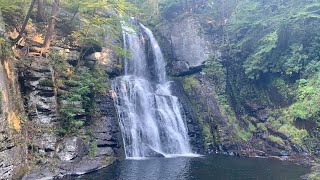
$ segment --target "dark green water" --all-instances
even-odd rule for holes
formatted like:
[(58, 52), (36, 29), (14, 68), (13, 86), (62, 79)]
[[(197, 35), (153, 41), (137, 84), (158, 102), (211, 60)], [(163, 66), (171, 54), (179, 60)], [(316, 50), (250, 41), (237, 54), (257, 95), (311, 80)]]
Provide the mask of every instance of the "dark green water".
[(307, 173), (309, 169), (305, 167), (296, 165), (288, 162), (271, 159), (245, 158), (235, 157), (220, 155), (212, 155), (214, 156), (209, 156), (197, 158), (188, 158), (184, 157), (176, 158), (159, 158), (143, 160), (126, 160), (115, 163), (111, 166), (91, 174), (76, 178), (68, 178), (71, 179), (100, 180), (291, 180), (300, 179), (301, 176)]

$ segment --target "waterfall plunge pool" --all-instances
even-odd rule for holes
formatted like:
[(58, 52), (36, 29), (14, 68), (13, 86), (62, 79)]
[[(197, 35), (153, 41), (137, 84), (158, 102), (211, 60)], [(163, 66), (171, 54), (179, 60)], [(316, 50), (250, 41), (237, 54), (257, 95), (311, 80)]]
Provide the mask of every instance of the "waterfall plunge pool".
[(211, 156), (195, 157), (158, 158), (153, 158), (141, 160), (129, 160), (131, 159), (116, 162), (112, 165), (98, 171), (78, 177), (69, 177), (66, 179), (95, 180), (295, 180), (300, 179), (301, 176), (309, 172), (309, 168), (286, 161), (282, 161), (274, 159), (254, 158), (248, 158), (220, 155), (209, 155)]

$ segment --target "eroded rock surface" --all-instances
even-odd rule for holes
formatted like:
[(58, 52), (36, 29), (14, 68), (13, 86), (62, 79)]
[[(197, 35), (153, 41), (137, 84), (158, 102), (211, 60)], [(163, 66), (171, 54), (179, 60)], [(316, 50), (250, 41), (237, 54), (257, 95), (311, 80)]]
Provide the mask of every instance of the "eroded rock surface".
[(168, 70), (170, 74), (174, 76), (178, 76), (192, 73), (201, 71), (201, 67), (211, 58), (218, 58), (222, 55), (219, 50), (215, 45), (210, 42), (211, 38), (204, 34), (203, 28), (201, 24), (201, 20), (195, 16), (183, 16), (177, 20), (161, 24), (158, 29), (160, 36), (162, 36), (162, 40), (160, 42), (164, 52), (166, 54), (168, 61)]

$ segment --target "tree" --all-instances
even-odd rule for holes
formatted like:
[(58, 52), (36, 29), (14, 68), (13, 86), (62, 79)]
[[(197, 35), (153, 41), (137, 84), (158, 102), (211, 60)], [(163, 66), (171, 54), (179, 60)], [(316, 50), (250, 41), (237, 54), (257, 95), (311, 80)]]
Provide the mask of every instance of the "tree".
[(52, 14), (49, 20), (49, 22), (45, 38), (43, 45), (43, 50), (41, 51), (46, 53), (50, 46), (52, 37), (54, 32), (56, 20), (59, 12), (59, 6), (60, 0), (55, 0), (53, 1), (52, 10)]
[(33, 9), (35, 4), (36, 0), (32, 0), (31, 4), (30, 5), (29, 9), (24, 21), (21, 29), (18, 36), (14, 41), (14, 44), (16, 44), (22, 37), (25, 30), (27, 24), (29, 20)]
[(37, 0), (37, 14), (36, 18), (37, 22), (43, 22), (45, 20), (44, 9), (44, 0)]

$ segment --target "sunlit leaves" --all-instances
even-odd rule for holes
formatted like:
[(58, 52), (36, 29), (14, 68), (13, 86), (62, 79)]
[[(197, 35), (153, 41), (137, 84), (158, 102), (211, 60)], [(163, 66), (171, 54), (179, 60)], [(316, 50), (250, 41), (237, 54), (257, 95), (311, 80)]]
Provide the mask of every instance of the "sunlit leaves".
[(81, 0), (77, 1), (73, 0), (70, 0), (65, 4), (72, 9), (78, 10), (78, 17), (81, 22), (81, 26), (78, 30), (73, 32), (72, 34), (76, 39), (80, 40), (84, 43), (89, 41), (93, 41), (98, 42), (102, 44), (104, 43), (104, 37), (106, 34), (110, 38), (115, 37), (119, 37), (121, 30), (120, 21), (121, 17), (124, 17), (130, 15), (135, 12), (135, 8), (131, 4), (124, 0)]

